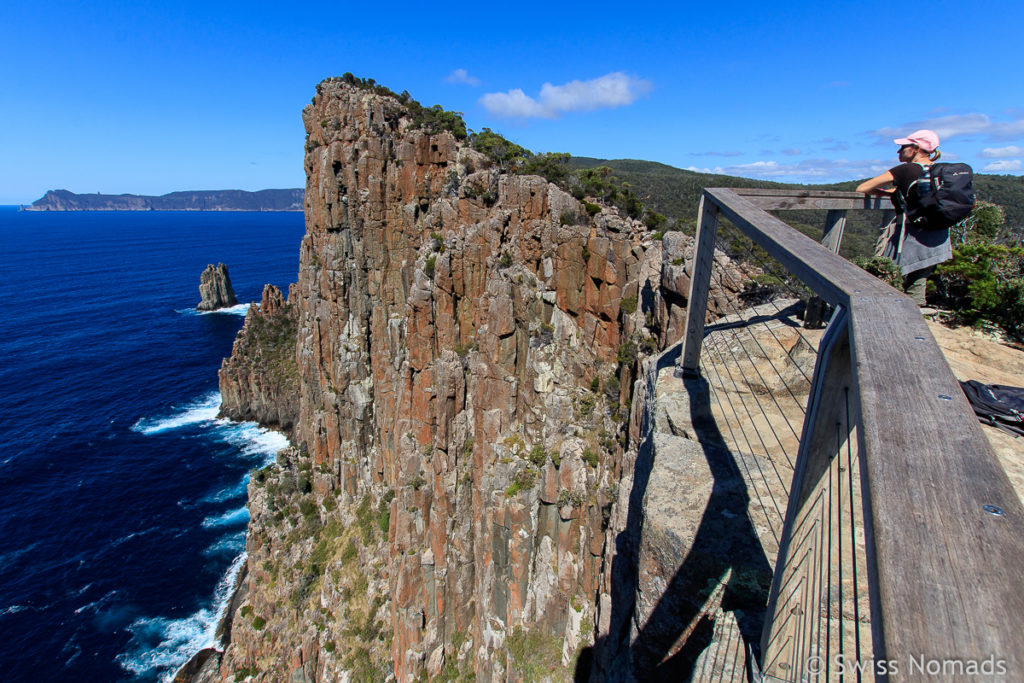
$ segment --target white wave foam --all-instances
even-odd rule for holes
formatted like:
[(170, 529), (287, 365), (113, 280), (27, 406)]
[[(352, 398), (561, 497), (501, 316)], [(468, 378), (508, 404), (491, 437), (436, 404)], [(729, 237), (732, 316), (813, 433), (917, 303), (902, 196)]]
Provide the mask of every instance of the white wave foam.
[[(211, 434), (236, 447), (243, 456), (249, 458), (258, 458), (262, 464), (272, 463), (277, 452), (290, 444), (285, 434), (262, 427), (256, 421), (237, 422), (224, 418), (217, 417), (222, 401), (219, 392), (211, 392), (177, 409), (169, 416), (139, 419), (130, 429), (145, 435), (151, 435), (187, 426), (199, 425), (212, 427)], [(223, 492), (228, 498), (240, 496), (244, 491), (244, 479), (237, 494), (234, 489), (227, 489)]]
[(19, 612), (23, 611), (30, 608), (28, 606), (20, 605), (14, 604), (16, 605), (11, 605), (0, 610), (0, 617), (5, 616), (11, 614), (15, 614)]
[(162, 617), (143, 618), (135, 621), (128, 628), (132, 635), (133, 650), (118, 655), (116, 660), (126, 671), (139, 675), (149, 672), (163, 673), (161, 681), (168, 682), (172, 681), (177, 670), (195, 654), (204, 648), (216, 646), (216, 629), (227, 608), (236, 579), (248, 556), (243, 551), (232, 563), (215, 588), (210, 609), (203, 608), (191, 615), (180, 619), (170, 619)]
[(247, 490), (248, 478), (247, 474), (240, 482), (233, 486), (227, 487), (209, 494), (201, 499), (200, 502), (205, 503), (221, 503), (245, 496)]
[[(289, 445), (288, 438), (284, 434), (260, 426), (254, 422), (234, 422), (227, 420), (219, 420), (218, 424), (220, 436), (227, 442), (236, 447), (241, 455), (247, 459), (257, 459), (261, 467), (274, 462), (277, 452)], [(248, 483), (246, 478), (241, 484)]]
[(246, 530), (242, 530), (235, 533), (228, 534), (224, 536), (203, 551), (203, 555), (207, 557), (215, 557), (229, 554), (233, 556), (245, 548), (246, 534)]
[(241, 316), (245, 316), (252, 304), (250, 303), (242, 303), (234, 306), (222, 308), (212, 311), (199, 310), (195, 307), (180, 309), (176, 309), (176, 313), (187, 315), (219, 315), (223, 314)]
[(203, 528), (211, 528), (248, 523), (250, 515), (247, 508), (243, 507), (212, 517), (208, 517), (202, 521)]
[(178, 409), (169, 416), (158, 418), (141, 418), (130, 429), (148, 436), (165, 431), (202, 423), (215, 421), (221, 405), (221, 397), (219, 392), (212, 392)]
[[(95, 601), (89, 602), (74, 610), (77, 615), (87, 611), (91, 611), (97, 613), (104, 607), (112, 602), (115, 597), (119, 594), (119, 591), (115, 589), (110, 591)], [(82, 591), (77, 595), (81, 595)]]
[(234, 306), (222, 308), (212, 311), (197, 311), (201, 315), (224, 314), (242, 316), (246, 315), (251, 305), (250, 303), (242, 303)]

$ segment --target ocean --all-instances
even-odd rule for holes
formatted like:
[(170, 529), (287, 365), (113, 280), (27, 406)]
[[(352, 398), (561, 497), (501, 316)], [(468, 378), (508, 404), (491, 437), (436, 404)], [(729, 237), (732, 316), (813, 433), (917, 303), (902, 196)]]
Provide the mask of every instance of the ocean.
[(272, 461), (286, 438), (256, 425), (218, 419), (217, 371), (243, 321), (247, 303), (223, 312), (197, 313), (199, 275), (208, 263), (226, 262), (239, 302), (258, 301), (265, 282), (286, 288), (296, 277), (303, 224), (302, 213), (93, 212), (69, 213), (19, 212), (16, 207), (0, 207), (0, 406), (0, 655), (0, 681), (166, 681), (191, 654), (210, 644), (234, 577), (244, 561), (247, 473)]

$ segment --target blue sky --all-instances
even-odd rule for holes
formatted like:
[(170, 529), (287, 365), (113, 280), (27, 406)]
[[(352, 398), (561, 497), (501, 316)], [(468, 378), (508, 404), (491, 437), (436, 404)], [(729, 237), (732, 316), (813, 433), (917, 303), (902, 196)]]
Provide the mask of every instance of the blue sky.
[(573, 155), (654, 160), (678, 167), (787, 181), (827, 182), (872, 176), (896, 163), (892, 138), (926, 126), (939, 131), (945, 158), (969, 162), (977, 171), (1024, 174), (1024, 58), (1019, 48), (1024, 20), (1024, 2), (837, 3), (797, 2), (644, 3), (415, 3), (147, 2), (5, 0), (0, 7), (0, 204), (29, 203), (55, 187), (80, 192), (160, 194), (181, 189), (254, 189), (303, 186), (301, 112), (321, 79), (350, 72), (412, 95), (422, 103), (463, 112), (470, 129), (492, 128), (533, 151), (566, 151)]

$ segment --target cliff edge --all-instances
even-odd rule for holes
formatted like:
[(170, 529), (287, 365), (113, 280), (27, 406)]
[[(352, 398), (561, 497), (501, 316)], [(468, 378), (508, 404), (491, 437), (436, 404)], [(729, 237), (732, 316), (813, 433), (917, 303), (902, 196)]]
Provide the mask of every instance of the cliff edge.
[[(306, 234), (301, 244), (299, 276), (285, 303), (273, 293), (250, 315), (220, 376), (225, 412), (280, 423), (294, 411), (293, 447), (279, 454), (278, 463), (255, 473), (249, 485), (246, 597), (233, 616), (230, 640), (219, 662), (221, 678), (308, 681), (475, 677), (479, 680), (563, 680), (626, 676), (630, 596), (614, 585), (613, 563), (631, 562), (634, 543), (615, 510), (629, 504), (643, 409), (635, 400), (638, 360), (678, 339), (688, 277), (682, 264), (689, 237), (655, 241), (643, 225), (592, 197), (579, 198), (538, 176), (509, 174), (454, 132), (424, 123), (414, 102), (350, 78), (325, 80), (302, 115), (306, 130)], [(263, 332), (277, 325), (276, 363), (267, 361)], [(726, 302), (736, 292), (716, 281), (711, 304)]]

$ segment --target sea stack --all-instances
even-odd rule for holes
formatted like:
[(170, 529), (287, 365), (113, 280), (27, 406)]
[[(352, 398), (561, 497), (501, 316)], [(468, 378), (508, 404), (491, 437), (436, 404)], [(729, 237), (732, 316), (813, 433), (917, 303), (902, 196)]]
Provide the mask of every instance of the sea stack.
[(201, 299), (197, 307), (200, 311), (211, 311), (236, 305), (238, 303), (229, 278), (227, 266), (219, 262), (216, 266), (209, 264), (201, 275), (199, 288)]

